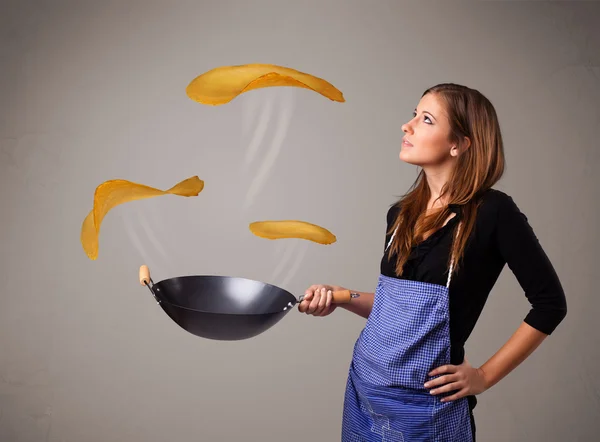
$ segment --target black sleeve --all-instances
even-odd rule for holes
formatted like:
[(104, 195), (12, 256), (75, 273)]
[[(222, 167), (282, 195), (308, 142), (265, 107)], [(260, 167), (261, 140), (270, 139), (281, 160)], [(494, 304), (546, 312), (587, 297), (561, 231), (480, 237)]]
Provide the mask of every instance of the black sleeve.
[(532, 307), (524, 320), (527, 324), (548, 335), (552, 333), (566, 315), (567, 311), (566, 298), (559, 279), (548, 257), (539, 242), (525, 215), (519, 209), (511, 197), (505, 194), (499, 199), (496, 232), (497, 245), (501, 254), (518, 281)]

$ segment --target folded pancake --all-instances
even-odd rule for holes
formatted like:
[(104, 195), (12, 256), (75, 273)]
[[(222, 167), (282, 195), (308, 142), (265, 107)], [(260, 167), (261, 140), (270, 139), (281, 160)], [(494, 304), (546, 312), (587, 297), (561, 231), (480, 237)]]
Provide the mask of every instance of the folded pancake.
[(324, 79), (291, 68), (269, 64), (245, 64), (247, 65), (226, 66), (218, 67), (201, 74), (190, 82), (186, 89), (186, 93), (189, 98), (202, 104), (211, 105), (221, 105), (229, 102), (242, 93), (252, 90), (269, 87), (282, 87), (289, 86), (310, 89), (333, 101), (345, 102), (342, 92)]
[(99, 236), (101, 224), (107, 213), (116, 206), (129, 202), (169, 194), (187, 197), (196, 196), (204, 189), (204, 182), (195, 176), (178, 183), (168, 190), (162, 190), (122, 179), (118, 179), (106, 181), (98, 186), (95, 191), (93, 208), (83, 222), (80, 237), (83, 248), (87, 256), (92, 260), (97, 259), (99, 246)]

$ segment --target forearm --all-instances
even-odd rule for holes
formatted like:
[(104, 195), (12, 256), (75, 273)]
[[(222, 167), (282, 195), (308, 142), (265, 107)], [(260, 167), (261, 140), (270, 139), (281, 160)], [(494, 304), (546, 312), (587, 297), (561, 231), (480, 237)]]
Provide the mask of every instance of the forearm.
[(487, 361), (480, 368), (486, 383), (486, 388), (490, 388), (506, 376), (527, 358), (543, 341), (548, 336), (524, 322), (505, 344)]
[(352, 298), (349, 303), (340, 304), (339, 306), (345, 309), (367, 319), (372, 310), (374, 299), (374, 293), (353, 291), (352, 292), (359, 294), (360, 296), (356, 298)]

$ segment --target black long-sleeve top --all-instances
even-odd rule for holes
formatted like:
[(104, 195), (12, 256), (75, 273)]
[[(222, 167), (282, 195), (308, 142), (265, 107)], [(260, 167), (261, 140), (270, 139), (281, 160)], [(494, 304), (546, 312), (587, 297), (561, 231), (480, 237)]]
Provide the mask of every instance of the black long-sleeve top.
[[(490, 189), (482, 195), (482, 203), (478, 209), (475, 226), (470, 235), (459, 271), (453, 274), (449, 288), (449, 304), (451, 355), (451, 364), (460, 365), (464, 358), (464, 345), (475, 325), (490, 293), (506, 263), (512, 271), (532, 307), (523, 319), (527, 324), (548, 335), (552, 333), (565, 316), (567, 311), (565, 295), (557, 274), (528, 221), (510, 196), (496, 189)], [(447, 224), (417, 246), (413, 247), (400, 278), (442, 285), (447, 283), (447, 261), (461, 215), (460, 206), (450, 206), (456, 215), (449, 220)], [(398, 278), (395, 272), (395, 256), (388, 262), (386, 251), (381, 261), (381, 273), (390, 277)], [(400, 209), (394, 205), (387, 212), (387, 226), (388, 232)], [(385, 247), (392, 235), (386, 234)]]

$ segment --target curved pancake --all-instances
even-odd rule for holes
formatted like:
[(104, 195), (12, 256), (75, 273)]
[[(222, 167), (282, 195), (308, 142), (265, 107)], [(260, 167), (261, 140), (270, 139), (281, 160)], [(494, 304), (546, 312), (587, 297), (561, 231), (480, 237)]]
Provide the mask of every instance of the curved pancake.
[(190, 82), (186, 89), (186, 93), (189, 98), (202, 104), (211, 105), (221, 105), (229, 102), (242, 93), (259, 88), (289, 86), (310, 89), (334, 101), (345, 102), (342, 92), (325, 80), (291, 68), (269, 64), (245, 64), (247, 65), (224, 66), (212, 69), (198, 76)]
[(293, 220), (281, 220), (279, 221), (260, 221), (251, 223), (249, 227), (252, 233), (260, 237), (268, 239), (296, 238), (309, 240), (321, 244), (328, 245), (336, 242), (336, 237), (328, 230), (320, 226), (303, 221)]
[(168, 190), (162, 190), (122, 179), (118, 179), (106, 181), (98, 186), (95, 191), (93, 208), (86, 217), (82, 225), (80, 239), (85, 253), (91, 260), (95, 260), (98, 255), (100, 226), (107, 213), (116, 206), (127, 202), (155, 197), (170, 194), (187, 197), (196, 196), (204, 189), (204, 182), (195, 176), (178, 183)]

